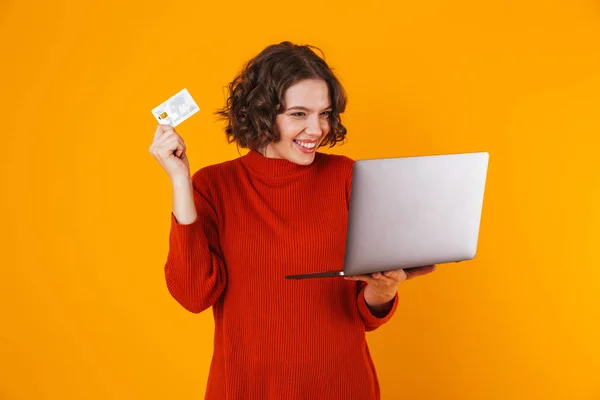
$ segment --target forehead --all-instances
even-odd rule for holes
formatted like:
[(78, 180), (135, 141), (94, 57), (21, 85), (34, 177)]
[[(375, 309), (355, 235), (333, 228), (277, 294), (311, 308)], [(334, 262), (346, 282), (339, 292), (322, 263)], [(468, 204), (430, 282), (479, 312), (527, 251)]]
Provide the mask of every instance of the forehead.
[(310, 80), (303, 80), (289, 87), (284, 96), (284, 100), (287, 108), (298, 106), (306, 107), (312, 109), (323, 109), (331, 107), (328, 87), (325, 81), (312, 79)]

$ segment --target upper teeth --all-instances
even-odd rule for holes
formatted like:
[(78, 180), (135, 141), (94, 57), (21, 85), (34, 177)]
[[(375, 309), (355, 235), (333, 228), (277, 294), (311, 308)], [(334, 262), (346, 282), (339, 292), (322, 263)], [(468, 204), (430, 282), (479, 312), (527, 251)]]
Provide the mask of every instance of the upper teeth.
[(296, 142), (296, 143), (308, 149), (311, 149), (315, 147), (316, 145), (316, 143), (305, 143), (297, 141)]

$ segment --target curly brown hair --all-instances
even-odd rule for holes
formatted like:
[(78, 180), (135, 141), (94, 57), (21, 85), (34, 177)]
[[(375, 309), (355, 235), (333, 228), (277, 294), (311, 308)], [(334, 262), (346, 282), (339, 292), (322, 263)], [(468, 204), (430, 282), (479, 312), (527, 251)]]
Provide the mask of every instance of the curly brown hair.
[(343, 143), (347, 130), (341, 121), (340, 114), (345, 111), (347, 102), (345, 90), (324, 59), (318, 56), (312, 49), (317, 49), (324, 57), (324, 53), (317, 47), (309, 45), (297, 45), (287, 41), (267, 47), (245, 64), (241, 71), (227, 87), (228, 93), (225, 107), (216, 111), (216, 115), (226, 122), (225, 132), (229, 143), (236, 142), (237, 146), (258, 151), (270, 143), (279, 141), (279, 136), (275, 124), (276, 116), (285, 110), (284, 96), (287, 89), (298, 82), (307, 79), (320, 79), (325, 81), (328, 87), (332, 109), (329, 117), (331, 128), (329, 134), (324, 138), (319, 147), (328, 146), (333, 147), (339, 142)]

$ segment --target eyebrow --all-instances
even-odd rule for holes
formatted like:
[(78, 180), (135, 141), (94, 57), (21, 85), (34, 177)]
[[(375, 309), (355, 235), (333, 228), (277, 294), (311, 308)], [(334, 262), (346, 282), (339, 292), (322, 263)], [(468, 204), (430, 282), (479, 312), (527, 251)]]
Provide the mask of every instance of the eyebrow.
[[(300, 106), (294, 106), (286, 109), (286, 111), (297, 109), (296, 110), (308, 111), (312, 111), (312, 110), (306, 107)], [(332, 106), (330, 106), (324, 109), (322, 110), (327, 110), (332, 109)]]

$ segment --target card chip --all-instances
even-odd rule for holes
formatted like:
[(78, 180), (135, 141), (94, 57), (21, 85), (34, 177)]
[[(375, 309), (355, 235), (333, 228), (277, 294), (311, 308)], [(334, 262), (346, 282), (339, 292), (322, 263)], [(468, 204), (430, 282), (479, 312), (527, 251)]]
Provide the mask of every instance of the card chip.
[(161, 119), (163, 119), (167, 117), (167, 113), (165, 112), (164, 112), (160, 114), (159, 117)]

